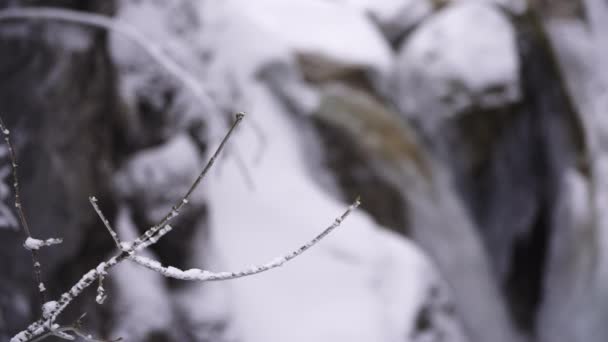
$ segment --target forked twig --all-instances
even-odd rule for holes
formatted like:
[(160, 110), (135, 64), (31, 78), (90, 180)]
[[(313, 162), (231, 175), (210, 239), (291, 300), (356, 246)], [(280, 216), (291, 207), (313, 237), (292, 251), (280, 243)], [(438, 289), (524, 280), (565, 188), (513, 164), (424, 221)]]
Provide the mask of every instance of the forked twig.
[(343, 214), (334, 220), (334, 222), (313, 239), (296, 249), (280, 257), (274, 259), (266, 263), (246, 269), (234, 272), (214, 272), (198, 269), (181, 270), (172, 266), (164, 267), (157, 261), (141, 256), (134, 255), (129, 258), (135, 263), (159, 273), (167, 277), (183, 280), (206, 281), (217, 281), (233, 279), (249, 276), (264, 272), (279, 267), (300, 255), (312, 247), (338, 227), (347, 216), (361, 204), (360, 199), (358, 198), (347, 209)]
[[(18, 174), (18, 166), (16, 153), (10, 139), (10, 132), (5, 125), (2, 119), (0, 117), (0, 129), (1, 133), (4, 137), (4, 140), (9, 152), (9, 156), (12, 170), (14, 194), (14, 203), (22, 229), (27, 241), (33, 238), (27, 221), (25, 216), (21, 199)], [(31, 252), (34, 274), (34, 279), (43, 304), (47, 301), (46, 288), (43, 281), (41, 265), (38, 250), (37, 248), (27, 248)]]
[(89, 201), (102, 222), (106, 228), (113, 239), (115, 244), (118, 249), (121, 249), (121, 243), (120, 239), (117, 234), (113, 229), (110, 224), (108, 220), (103, 213), (99, 207), (97, 198), (94, 196), (90, 196)]

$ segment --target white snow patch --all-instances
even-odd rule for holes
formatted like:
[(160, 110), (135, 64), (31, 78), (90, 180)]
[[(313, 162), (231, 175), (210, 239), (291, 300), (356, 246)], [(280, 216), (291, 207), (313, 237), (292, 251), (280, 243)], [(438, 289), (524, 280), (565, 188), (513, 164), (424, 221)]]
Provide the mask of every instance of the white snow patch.
[(59, 307), (59, 305), (57, 301), (51, 301), (44, 303), (42, 307), (42, 312), (43, 318), (49, 318), (52, 313)]
[(50, 246), (62, 243), (63, 240), (59, 238), (51, 238), (44, 240), (37, 239), (30, 237), (29, 237), (25, 240), (24, 245), (24, 247), (29, 250), (37, 250), (45, 246)]

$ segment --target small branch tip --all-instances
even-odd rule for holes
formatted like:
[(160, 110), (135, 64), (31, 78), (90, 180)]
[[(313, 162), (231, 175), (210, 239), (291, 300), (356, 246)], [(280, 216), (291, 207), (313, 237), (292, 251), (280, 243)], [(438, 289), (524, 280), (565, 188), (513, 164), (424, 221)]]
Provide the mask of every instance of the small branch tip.
[(245, 116), (245, 113), (243, 112), (240, 112), (236, 113), (236, 120), (238, 121), (242, 120)]

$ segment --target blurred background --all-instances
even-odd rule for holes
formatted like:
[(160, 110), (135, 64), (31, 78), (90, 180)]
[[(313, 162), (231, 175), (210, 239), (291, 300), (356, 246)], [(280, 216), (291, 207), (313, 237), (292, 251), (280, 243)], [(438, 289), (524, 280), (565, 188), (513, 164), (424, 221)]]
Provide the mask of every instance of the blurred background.
[[(124, 337), (127, 341), (284, 342), (598, 342), (608, 340), (608, 79), (608, 1), (602, 0), (102, 0), (0, 0), (0, 114), (10, 130), (18, 156), (24, 208), (35, 238), (64, 237), (64, 244), (40, 251), (48, 295), (56, 299), (86, 271), (114, 253), (112, 240), (86, 199), (93, 194), (124, 240), (131, 239), (158, 221), (187, 190), (239, 110), (248, 114), (220, 159), (173, 225), (174, 231), (143, 254), (171, 266), (231, 271), (262, 263), (298, 247), (326, 227), (360, 194), (364, 204), (333, 235), (282, 268), (248, 278), (216, 283), (196, 283), (171, 280), (131, 263), (123, 263), (106, 278), (107, 303), (96, 305), (94, 289), (87, 291), (60, 318), (67, 324), (86, 312), (86, 330), (104, 338)], [(24, 237), (16, 218), (7, 149), (0, 148), (0, 340), (6, 340), (40, 316), (40, 300), (33, 280), (31, 257), (22, 246)], [(147, 45), (156, 47), (195, 81), (193, 86), (168, 71), (143, 47), (119, 32), (44, 17), (16, 18), (19, 9), (44, 6), (73, 11), (78, 15), (102, 15), (140, 33)]]

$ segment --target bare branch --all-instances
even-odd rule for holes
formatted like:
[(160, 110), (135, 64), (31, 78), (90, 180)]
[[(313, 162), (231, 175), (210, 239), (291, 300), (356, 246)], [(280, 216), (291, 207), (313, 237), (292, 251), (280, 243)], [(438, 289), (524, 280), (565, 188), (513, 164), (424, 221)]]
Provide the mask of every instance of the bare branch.
[(115, 243), (116, 247), (120, 250), (121, 250), (121, 243), (120, 239), (115, 231), (111, 226), (110, 222), (109, 221), (105, 216), (99, 207), (97, 202), (98, 202), (97, 198), (93, 196), (89, 196), (89, 201), (97, 214), (108, 231)]
[(144, 242), (135, 248), (134, 251), (140, 251), (154, 244), (173, 229), (172, 226), (171, 226), (167, 224), (162, 228), (155, 234), (149, 237), (147, 241)]
[(139, 245), (143, 243), (158, 232), (162, 227), (166, 226), (168, 222), (178, 215), (182, 207), (187, 204), (191, 196), (191, 195), (205, 177), (215, 162), (221, 152), (237, 127), (241, 122), (246, 114), (243, 113), (236, 113), (236, 119), (225, 136), (224, 137), (219, 145), (189, 189), (179, 202), (174, 205), (169, 213), (162, 218), (160, 222), (146, 231), (146, 232), (136, 239), (132, 247), (133, 251), (137, 249)]
[[(9, 151), (9, 155), (11, 163), (13, 180), (14, 196), (15, 200), (14, 204), (17, 212), (22, 229), (27, 240), (32, 238), (31, 232), (25, 215), (21, 201), (18, 173), (18, 166), (16, 153), (10, 139), (10, 132), (0, 117), (0, 130)], [(42, 303), (47, 302), (46, 288), (45, 288), (42, 275), (41, 265), (37, 249), (29, 249), (31, 253), (34, 273), (34, 279), (37, 287), (38, 287)]]
[(170, 266), (165, 268), (157, 261), (141, 256), (133, 255), (128, 258), (137, 264), (159, 273), (167, 277), (183, 280), (198, 281), (218, 281), (239, 278), (254, 275), (260, 273), (279, 267), (298, 256), (316, 244), (334, 230), (339, 227), (343, 220), (355, 209), (360, 205), (360, 200), (358, 197), (355, 202), (340, 216), (328, 227), (313, 239), (295, 250), (261, 265), (251, 267), (244, 270), (233, 272), (214, 272), (198, 269), (183, 270)]

